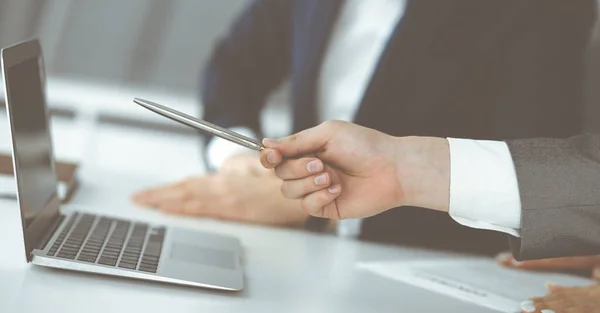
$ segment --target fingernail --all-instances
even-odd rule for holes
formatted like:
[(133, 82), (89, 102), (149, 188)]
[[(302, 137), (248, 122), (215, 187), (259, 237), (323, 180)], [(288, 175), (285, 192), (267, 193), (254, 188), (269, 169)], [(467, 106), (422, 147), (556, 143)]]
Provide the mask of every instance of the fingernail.
[(277, 145), (279, 141), (276, 139), (268, 138), (264, 138), (262, 142), (264, 146), (273, 146)]
[(269, 152), (268, 156), (267, 154), (267, 159), (269, 163), (274, 164), (278, 163), (277, 162), (275, 152), (271, 151), (273, 152)]
[(496, 261), (499, 262), (505, 262), (509, 260), (511, 258), (512, 254), (504, 252), (505, 253), (501, 253), (496, 256)]
[(526, 312), (533, 312), (537, 309), (536, 308), (534, 304), (532, 301), (525, 301), (521, 303), (521, 309)]
[(314, 161), (310, 161), (307, 165), (307, 168), (308, 172), (312, 173), (316, 173), (322, 171), (323, 169), (322, 163), (318, 160), (312, 160)]
[(546, 309), (542, 310), (541, 309), (541, 313), (555, 313), (555, 311)]
[(512, 265), (515, 266), (519, 266), (523, 264), (523, 262), (519, 261), (518, 261), (515, 259), (512, 260)]
[(547, 282), (546, 285), (546, 287), (549, 293), (553, 293), (562, 290), (560, 289), (564, 289), (562, 287), (554, 284), (550, 282)]
[(328, 187), (328, 191), (332, 194), (336, 194), (340, 192), (341, 188), (341, 186), (340, 185), (336, 185), (334, 186), (333, 186), (329, 188)]
[(327, 178), (326, 174), (323, 174), (316, 177), (315, 177), (314, 181), (316, 185), (322, 185), (326, 183), (327, 182)]

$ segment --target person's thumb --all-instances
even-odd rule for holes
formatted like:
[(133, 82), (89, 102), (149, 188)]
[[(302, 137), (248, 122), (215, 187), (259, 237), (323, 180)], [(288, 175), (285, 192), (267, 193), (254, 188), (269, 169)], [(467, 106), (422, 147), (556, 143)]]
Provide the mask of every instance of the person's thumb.
[(327, 143), (330, 137), (329, 131), (325, 128), (318, 126), (316, 127), (310, 128), (289, 136), (279, 139), (273, 139), (267, 138), (263, 139), (263, 145), (267, 148), (277, 149), (284, 157), (292, 157), (316, 152), (324, 147)]

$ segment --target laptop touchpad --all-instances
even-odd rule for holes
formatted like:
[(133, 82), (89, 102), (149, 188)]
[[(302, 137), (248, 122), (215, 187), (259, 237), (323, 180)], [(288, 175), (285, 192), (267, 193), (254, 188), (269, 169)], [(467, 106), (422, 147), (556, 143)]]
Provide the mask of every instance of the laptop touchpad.
[(182, 262), (187, 262), (201, 265), (217, 267), (227, 269), (236, 269), (235, 254), (231, 251), (221, 249), (209, 248), (186, 243), (174, 242), (171, 249), (170, 259)]

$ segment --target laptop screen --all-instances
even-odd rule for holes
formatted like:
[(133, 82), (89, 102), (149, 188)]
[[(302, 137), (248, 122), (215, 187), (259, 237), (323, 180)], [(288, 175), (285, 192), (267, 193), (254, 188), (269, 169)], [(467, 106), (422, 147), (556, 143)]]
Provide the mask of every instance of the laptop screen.
[(12, 63), (6, 59), (10, 54), (6, 53), (3, 57), (7, 105), (11, 127), (13, 146), (13, 154), (16, 164), (16, 179), (18, 186), (18, 198), (21, 211), (27, 254), (39, 246), (44, 234), (53, 223), (58, 214), (59, 204), (57, 194), (57, 181), (53, 166), (52, 146), (45, 100), (45, 91), (43, 81), (43, 71), (40, 67), (42, 60), (40, 55), (34, 55), (30, 58), (21, 58), (20, 62)]

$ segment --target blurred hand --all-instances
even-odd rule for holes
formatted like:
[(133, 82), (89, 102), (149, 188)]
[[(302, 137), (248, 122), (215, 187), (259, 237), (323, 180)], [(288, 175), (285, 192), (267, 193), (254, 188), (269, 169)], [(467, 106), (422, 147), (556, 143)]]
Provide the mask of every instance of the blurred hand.
[(261, 167), (256, 155), (242, 155), (228, 160), (224, 165), (228, 170), (215, 174), (190, 178), (175, 184), (158, 187), (143, 191), (133, 196), (133, 201), (139, 205), (158, 209), (168, 213), (182, 214), (259, 224), (282, 226), (302, 226), (308, 215), (301, 210), (300, 201), (287, 199), (283, 197), (279, 191), (281, 181), (274, 175), (272, 170), (267, 170)]
[(337, 219), (369, 217), (394, 207), (405, 205), (411, 205), (447, 211), (449, 195), (449, 150), (447, 140), (440, 138), (410, 137), (398, 138), (367, 128), (350, 123), (338, 121), (330, 121), (280, 140), (264, 139), (265, 148), (261, 153), (261, 163), (267, 168), (275, 168), (276, 175), (284, 181), (281, 187), (283, 195), (291, 199), (302, 199), (302, 209), (315, 216)]
[(593, 285), (586, 287), (571, 287), (549, 286), (549, 294), (545, 296), (532, 299), (521, 304), (522, 312), (551, 313), (600, 313), (600, 285)]
[(571, 257), (534, 260), (519, 262), (514, 259), (511, 253), (507, 252), (498, 255), (496, 259), (502, 266), (524, 270), (556, 271), (567, 270), (585, 270), (590, 269), (592, 272), (593, 279), (600, 281), (600, 255), (593, 256)]
[(234, 155), (225, 160), (221, 166), (219, 172), (225, 174), (229, 175), (233, 174), (236, 175), (253, 175), (255, 176), (270, 175), (274, 174), (272, 170), (265, 169), (258, 161), (259, 157), (256, 153), (249, 152)]

